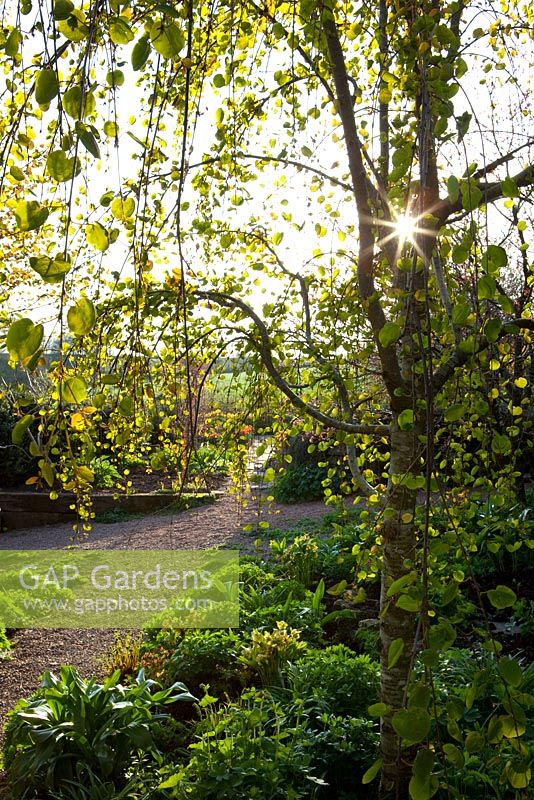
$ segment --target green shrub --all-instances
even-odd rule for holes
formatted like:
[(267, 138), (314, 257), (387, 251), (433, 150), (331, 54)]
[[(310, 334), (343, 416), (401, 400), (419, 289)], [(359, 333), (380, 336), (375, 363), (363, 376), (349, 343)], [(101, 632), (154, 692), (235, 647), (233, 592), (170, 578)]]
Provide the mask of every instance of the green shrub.
[(28, 440), (28, 434), (25, 434), (24, 441), (20, 446), (12, 443), (12, 430), (20, 418), (14, 414), (9, 404), (4, 400), (0, 400), (0, 487), (10, 487), (20, 485), (29, 477), (35, 474), (35, 459), (30, 456), (27, 449)]
[(185, 633), (177, 645), (166, 666), (166, 674), (171, 680), (181, 679), (196, 693), (202, 685), (209, 685), (212, 691), (229, 694), (242, 688), (239, 663), (237, 661), (237, 655), (241, 648), (242, 639), (232, 630), (190, 630)]
[(244, 693), (237, 703), (215, 710), (209, 707), (198, 729), (200, 736), (199, 741), (191, 745), (191, 758), (184, 766), (172, 769), (162, 788), (171, 789), (171, 796), (177, 800), (242, 800), (297, 800), (310, 797), (313, 785), (310, 781), (310, 756), (304, 744), (302, 726), (290, 724), (281, 706), (269, 696), (252, 689)]
[(374, 797), (368, 786), (360, 787), (361, 776), (375, 760), (378, 736), (373, 723), (367, 720), (324, 714), (312, 719), (299, 701), (293, 702), (287, 690), (280, 699), (267, 692), (248, 688), (236, 702), (226, 706), (213, 705), (214, 698), (206, 698), (204, 717), (197, 728), (199, 740), (190, 746), (192, 756), (187, 764), (170, 770), (167, 782), (162, 785), (171, 791), (171, 796), (177, 800), (192, 798), (196, 800), (296, 800), (300, 798), (326, 800)]
[(339, 716), (324, 713), (314, 725), (305, 725), (303, 742), (311, 759), (311, 770), (325, 783), (317, 790), (317, 797), (321, 800), (370, 800), (375, 797), (375, 786), (362, 786), (361, 782), (363, 775), (376, 759), (379, 739), (377, 727), (370, 720), (346, 716)]
[(277, 502), (292, 504), (303, 501), (318, 500), (324, 497), (323, 481), (327, 478), (327, 468), (312, 464), (303, 464), (288, 468), (285, 473), (276, 477), (273, 484), (272, 493)]
[(316, 714), (328, 714), (336, 716), (346, 715), (355, 717), (366, 716), (368, 706), (377, 700), (379, 692), (379, 665), (367, 655), (357, 655), (346, 646), (339, 644), (320, 650), (310, 651), (287, 669), (287, 682), (294, 699), (300, 699), (306, 708), (313, 706)]
[(78, 780), (66, 781), (59, 792), (52, 792), (46, 796), (52, 800), (148, 800), (153, 797), (161, 780), (156, 764), (149, 764), (145, 762), (133, 766), (131, 775), (122, 789), (118, 789), (114, 782), (99, 778), (91, 773), (83, 775), (83, 782)]
[(272, 570), (272, 565), (256, 560), (247, 560), (245, 557), (240, 559), (240, 580), (244, 588), (249, 586), (258, 587), (266, 585), (271, 587), (275, 580), (275, 576)]
[[(484, 650), (478, 652), (457, 648), (451, 648), (440, 655), (439, 662), (433, 669), (432, 703), (435, 707), (436, 740), (442, 744), (437, 774), (448, 784), (451, 792), (437, 795), (441, 799), (450, 796), (481, 800), (488, 798), (503, 800), (519, 800), (529, 796), (527, 787), (534, 753), (532, 742), (532, 727), (534, 723), (531, 691), (534, 685), (534, 670), (531, 665), (523, 669), (519, 660), (504, 656), (497, 657)], [(422, 684), (414, 683), (409, 690), (409, 699), (421, 693)]]
[(94, 474), (94, 486), (97, 488), (105, 488), (109, 489), (114, 488), (117, 482), (121, 480), (121, 476), (116, 466), (111, 461), (108, 456), (102, 456), (95, 457), (92, 461), (90, 467)]
[(318, 557), (319, 547), (317, 539), (308, 534), (304, 534), (296, 537), (292, 543), (288, 543), (285, 537), (280, 540), (271, 540), (270, 545), (273, 555), (281, 565), (286, 576), (290, 579), (298, 581), (309, 589), (318, 578)]
[(177, 683), (165, 690), (160, 690), (155, 682), (147, 680), (141, 669), (134, 684), (125, 688), (118, 683), (120, 675), (118, 671), (102, 684), (83, 680), (73, 667), (62, 667), (59, 678), (49, 672), (44, 673), (41, 687), (29, 700), (21, 701), (10, 717), (6, 730), (5, 763), (12, 798), (42, 798), (44, 790), (72, 796), (72, 788), (75, 784), (105, 786), (111, 783), (119, 792), (128, 784), (130, 770), (149, 754), (156, 753), (152, 734), (155, 725), (162, 715), (153, 713), (153, 708), (180, 700), (194, 701), (184, 685)]
[(218, 448), (211, 444), (205, 444), (192, 451), (189, 461), (188, 468), (188, 476), (192, 477), (197, 475), (206, 476), (223, 476), (227, 473), (228, 465), (228, 456), (226, 451), (222, 452), (220, 448)]
[[(278, 621), (284, 620), (290, 627), (300, 629), (302, 640), (311, 645), (318, 645), (324, 638), (322, 623), (324, 612), (324, 607), (313, 602), (314, 595), (309, 591), (303, 600), (293, 599), (290, 594), (283, 603), (276, 602), (272, 605), (263, 605), (259, 604), (251, 610), (241, 609), (240, 620), (241, 631), (250, 633), (253, 629), (270, 630), (275, 630)], [(266, 593), (267, 598), (271, 593)]]

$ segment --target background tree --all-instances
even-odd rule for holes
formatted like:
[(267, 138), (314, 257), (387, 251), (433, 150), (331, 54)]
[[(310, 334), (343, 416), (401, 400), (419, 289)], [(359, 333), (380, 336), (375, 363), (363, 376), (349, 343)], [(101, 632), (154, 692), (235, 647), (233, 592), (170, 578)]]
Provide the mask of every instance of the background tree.
[[(6, 164), (10, 165), (22, 132), (33, 143), (24, 158), (47, 158), (41, 196), (12, 201), (17, 229), (30, 232), (53, 222), (58, 250), (36, 251), (32, 265), (45, 281), (61, 281), (60, 336), (69, 329), (79, 349), (100, 354), (84, 374), (62, 355), (50, 375), (56, 386), (57, 417), (69, 432), (69, 409), (107, 391), (105, 377), (119, 350), (125, 352), (119, 395), (113, 398), (121, 424), (110, 431), (120, 448), (145, 424), (147, 364), (162, 343), (158, 331), (174, 330), (173, 368), (189, 392), (190, 365), (215, 361), (224, 345), (262, 369), (308, 424), (332, 427), (347, 450), (354, 486), (380, 509), (376, 531), (382, 566), (381, 654), (382, 664), (381, 794), (405, 797), (415, 754), (400, 749), (425, 741), (431, 724), (428, 702), (408, 702), (408, 677), (420, 650), (427, 670), (450, 639), (448, 627), (428, 605), (431, 494), (448, 490), (434, 456), (438, 443), (456, 435), (479, 442), (478, 456), (461, 457), (451, 471), (461, 486), (502, 492), (517, 479), (511, 453), (528, 444), (528, 377), (520, 366), (531, 362), (531, 268), (528, 259), (527, 211), (534, 175), (524, 117), (528, 112), (527, 69), (532, 10), (522, 2), (478, 9), (468, 2), (277, 2), (233, 2), (154, 5), (113, 1), (108, 3), (13, 4), (4, 33)], [(18, 321), (6, 339), (12, 360), (32, 366), (43, 336), (36, 325)], [(431, 796), (432, 750), (419, 749), (409, 791), (416, 797)], [(377, 442), (388, 447), (387, 480), (374, 487), (363, 469)], [(77, 483), (91, 482), (84, 468), (88, 442), (74, 433), (68, 450)], [(498, 398), (507, 408), (499, 430), (485, 423)], [(491, 376), (506, 369), (509, 401)], [(42, 453), (41, 470), (51, 470), (53, 445)], [(132, 114), (128, 90), (139, 101), (144, 115)], [(107, 151), (107, 173), (95, 177)], [(482, 461), (492, 460), (491, 472), (481, 470)], [(135, 175), (125, 164), (138, 163)]]

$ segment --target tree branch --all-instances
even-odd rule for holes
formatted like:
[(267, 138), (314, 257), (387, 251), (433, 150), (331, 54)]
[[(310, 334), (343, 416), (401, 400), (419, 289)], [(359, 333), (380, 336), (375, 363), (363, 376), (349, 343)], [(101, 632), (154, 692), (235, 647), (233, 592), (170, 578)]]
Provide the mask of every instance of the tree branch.
[(389, 433), (389, 427), (385, 425), (366, 425), (349, 422), (325, 414), (302, 399), (290, 386), (280, 373), (273, 361), (270, 338), (266, 325), (248, 304), (238, 298), (216, 291), (209, 291), (193, 290), (193, 296), (212, 301), (223, 307), (240, 310), (253, 321), (260, 337), (260, 341), (250, 338), (256, 348), (267, 371), (275, 384), (297, 408), (326, 426), (349, 433), (384, 436)]
[[(447, 199), (440, 200), (435, 208), (430, 210), (433, 216), (437, 217), (440, 225), (443, 226), (452, 214), (463, 211), (462, 198), (460, 197), (453, 203)], [(503, 197), (502, 184), (501, 180), (489, 183), (479, 183), (478, 187), (482, 193), (482, 197), (480, 205), (484, 205), (493, 202)], [(534, 164), (531, 164), (511, 178), (519, 188), (534, 185)]]
[[(439, 391), (447, 382), (456, 370), (466, 364), (470, 358), (484, 351), (492, 344), (485, 335), (481, 334), (476, 337), (477, 346), (474, 352), (462, 350), (458, 347), (454, 350), (450, 357), (438, 367), (433, 376), (432, 382), (435, 392)], [(534, 319), (521, 317), (504, 324), (501, 329), (500, 338), (506, 335), (517, 333), (517, 329), (522, 329), (534, 331)]]
[[(260, 161), (280, 163), (284, 165), (289, 165), (315, 174), (335, 185), (340, 187), (346, 191), (352, 192), (352, 186), (332, 176), (320, 169), (308, 165), (294, 159), (277, 157), (258, 154), (253, 154), (237, 152), (233, 153), (233, 157)], [(222, 160), (220, 156), (214, 156), (193, 164), (188, 165), (188, 169), (194, 169), (202, 166), (216, 163)]]

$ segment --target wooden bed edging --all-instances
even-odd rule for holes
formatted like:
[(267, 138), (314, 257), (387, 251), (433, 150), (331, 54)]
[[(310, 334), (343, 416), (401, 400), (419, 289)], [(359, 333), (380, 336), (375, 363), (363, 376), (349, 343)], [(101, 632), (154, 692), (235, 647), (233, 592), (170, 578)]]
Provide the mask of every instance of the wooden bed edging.
[[(56, 500), (52, 500), (47, 493), (37, 492), (14, 492), (0, 491), (0, 521), (2, 529), (10, 530), (64, 522), (76, 518), (76, 511), (71, 508), (74, 502), (74, 495), (68, 493), (60, 494)], [(96, 515), (118, 508), (127, 513), (153, 513), (170, 507), (179, 499), (179, 495), (147, 493), (117, 495), (111, 494), (93, 494), (92, 499), (92, 509)], [(216, 490), (211, 492), (197, 491), (188, 491), (184, 494), (208, 494), (212, 497), (220, 496), (223, 492)]]

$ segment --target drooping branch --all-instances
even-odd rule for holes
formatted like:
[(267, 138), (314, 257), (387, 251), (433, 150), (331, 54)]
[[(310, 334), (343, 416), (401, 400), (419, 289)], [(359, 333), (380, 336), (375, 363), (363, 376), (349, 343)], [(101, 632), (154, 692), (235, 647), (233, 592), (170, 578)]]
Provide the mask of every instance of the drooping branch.
[[(446, 361), (441, 364), (434, 373), (432, 382), (435, 392), (439, 391), (447, 382), (452, 376), (456, 370), (466, 364), (470, 358), (484, 351), (493, 343), (484, 334), (480, 334), (475, 337), (476, 346), (474, 352), (461, 349), (457, 346)], [(518, 329), (534, 331), (534, 319), (522, 317), (513, 320), (503, 325), (500, 334), (500, 338), (506, 335), (517, 333)]]
[[(307, 280), (304, 276), (287, 268), (272, 246), (263, 236), (253, 233), (252, 235), (260, 240), (273, 257), (282, 272), (298, 282), (300, 287), (300, 291), (303, 305), (306, 343), (309, 350), (318, 362), (329, 374), (330, 379), (336, 388), (342, 409), (348, 421), (353, 417), (353, 411), (348, 390), (339, 369), (319, 352), (315, 346), (313, 341), (311, 325), (311, 315)], [(348, 463), (354, 482), (365, 497), (369, 497), (376, 493), (376, 489), (365, 479), (358, 464), (355, 444), (347, 444), (346, 449)]]
[(211, 301), (221, 306), (231, 309), (240, 309), (254, 324), (259, 337), (259, 341), (252, 336), (248, 337), (257, 350), (264, 366), (274, 383), (297, 408), (326, 426), (349, 433), (358, 434), (383, 436), (389, 434), (389, 427), (385, 425), (367, 425), (355, 423), (327, 415), (304, 400), (298, 395), (282, 376), (274, 363), (269, 333), (264, 322), (248, 304), (236, 297), (217, 291), (209, 291), (195, 290), (193, 293), (195, 297)]
[[(257, 161), (261, 161), (278, 163), (287, 166), (293, 166), (299, 170), (303, 170), (315, 174), (334, 185), (338, 186), (346, 191), (352, 192), (352, 187), (349, 183), (344, 182), (320, 169), (309, 165), (295, 159), (271, 156), (264, 154), (257, 154), (241, 152), (233, 152), (233, 157)], [(188, 165), (188, 169), (195, 169), (222, 161), (222, 156), (213, 156), (196, 163)]]
[(432, 257), (432, 262), (435, 276), (443, 306), (448, 318), (452, 325), (455, 344), (457, 347), (459, 343), (459, 328), (452, 320), (452, 302), (445, 278), (443, 269), (443, 265), (440, 254), (437, 250)]

